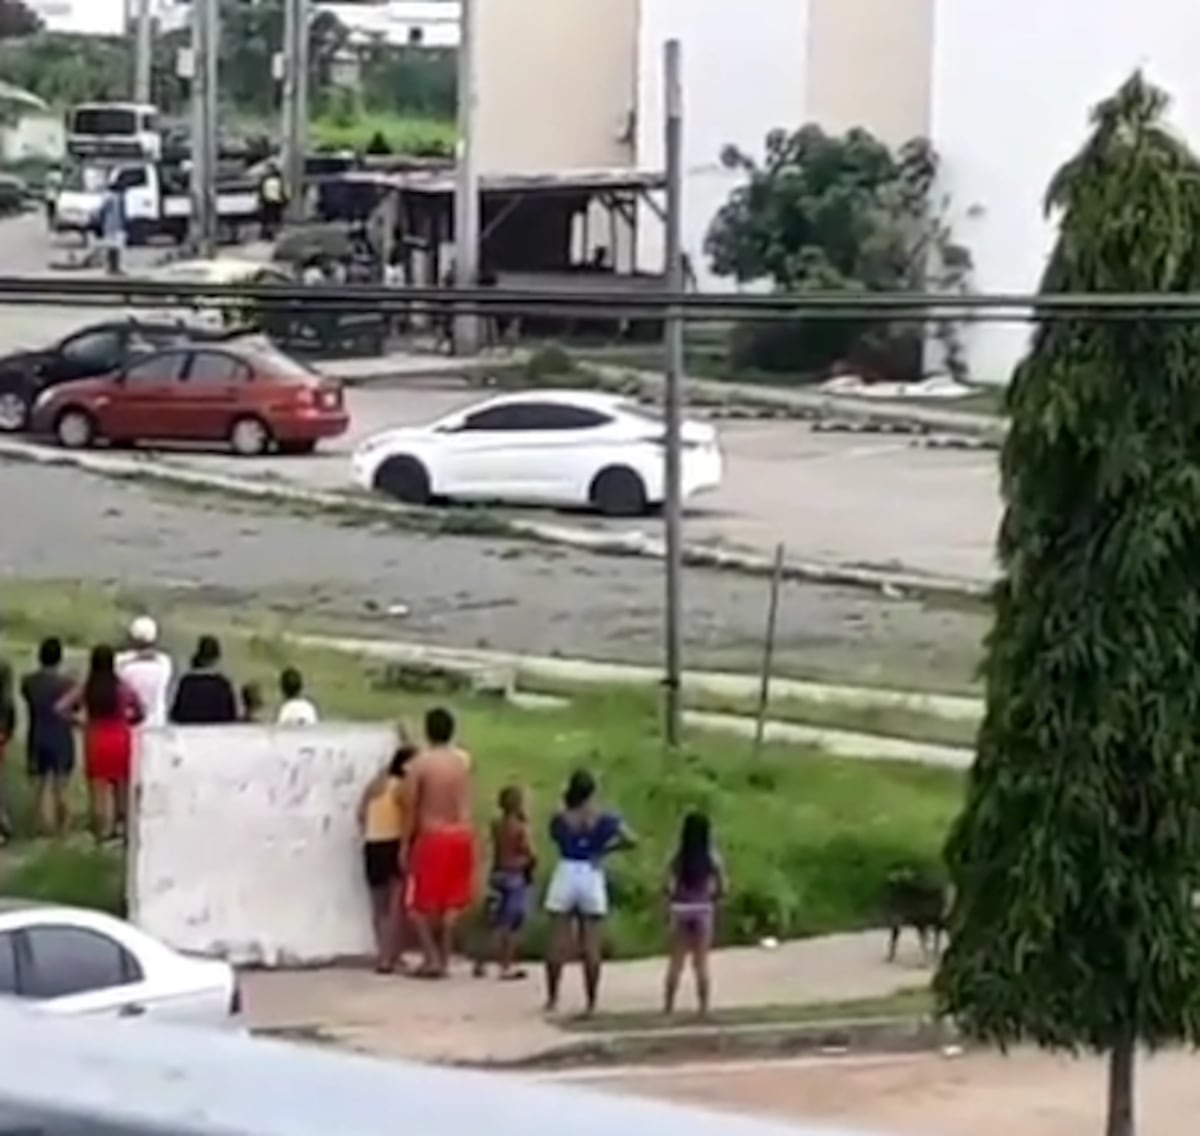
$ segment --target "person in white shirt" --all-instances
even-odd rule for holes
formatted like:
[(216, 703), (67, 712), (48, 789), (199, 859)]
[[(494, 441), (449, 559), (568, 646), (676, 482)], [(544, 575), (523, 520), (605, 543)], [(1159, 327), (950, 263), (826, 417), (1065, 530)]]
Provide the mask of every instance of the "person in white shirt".
[(173, 663), (169, 655), (157, 648), (158, 630), (156, 622), (147, 615), (133, 619), (129, 629), (129, 649), (119, 654), (116, 663), (117, 677), (132, 689), (144, 711), (143, 726), (160, 727), (167, 723), (168, 701), (173, 675)]
[(280, 690), (284, 700), (278, 713), (277, 724), (283, 726), (308, 726), (317, 724), (320, 719), (314, 703), (304, 696), (304, 686), (302, 674), (295, 667), (288, 667), (280, 675)]

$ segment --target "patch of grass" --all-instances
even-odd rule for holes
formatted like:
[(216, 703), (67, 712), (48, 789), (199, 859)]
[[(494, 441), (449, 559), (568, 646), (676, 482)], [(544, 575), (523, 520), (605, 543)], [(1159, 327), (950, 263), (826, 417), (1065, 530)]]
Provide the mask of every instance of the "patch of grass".
[(39, 843), (0, 863), (0, 895), (96, 909), (121, 916), (125, 909), (124, 886), (124, 858), (118, 850), (95, 847), (86, 837), (59, 844)]
[(310, 124), (311, 139), (317, 147), (364, 152), (377, 133), (382, 135), (396, 154), (420, 156), (452, 156), (455, 144), (456, 130), (454, 122), (428, 117), (366, 112), (355, 114), (350, 120), (338, 115), (327, 115), (314, 118)]
[[(768, 719), (829, 729), (950, 746), (971, 747), (975, 741), (978, 723), (947, 718), (928, 711), (883, 705), (857, 706), (811, 698), (785, 696), (771, 699), (768, 712)], [(689, 709), (749, 717), (757, 714), (757, 698), (752, 696), (716, 695), (685, 685), (683, 693), (684, 704)], [(539, 676), (535, 678), (522, 677), (519, 685), (523, 691), (574, 698), (596, 692), (594, 686)], [(636, 691), (637, 687), (617, 686), (616, 691)]]
[[(879, 762), (838, 760), (797, 745), (769, 745), (758, 762), (723, 737), (695, 734), (682, 752), (669, 756), (662, 747), (656, 691), (591, 691), (561, 710), (523, 711), (501, 701), (464, 692), (444, 696), (462, 723), (464, 739), (477, 756), (479, 817), (482, 822), (501, 787), (513, 781), (527, 788), (539, 838), (570, 772), (584, 765), (597, 774), (606, 800), (622, 811), (642, 840), (638, 851), (613, 859), (611, 947), (618, 957), (654, 953), (663, 948), (662, 877), (684, 813), (693, 807), (709, 810), (734, 883), (722, 927), (723, 943), (752, 943), (767, 935), (785, 938), (865, 927), (877, 922), (884, 879), (896, 867), (936, 863), (950, 821), (960, 806), (962, 779), (952, 771)], [(432, 698), (385, 688), (385, 664), (290, 644), (284, 631), (302, 631), (301, 621), (243, 609), (233, 613), (190, 604), (185, 591), (161, 608), (166, 646), (182, 660), (200, 631), (216, 632), (225, 643), (227, 668), (238, 683), (257, 679), (269, 694), (283, 665), (299, 665), (326, 719), (418, 721)], [(4, 648), (20, 670), (43, 634), (59, 633), (78, 651), (93, 641), (117, 639), (135, 606), (122, 589), (10, 584), (0, 587), (0, 623), (9, 625)], [(65, 859), (22, 860), (13, 887), (61, 898), (111, 894), (112, 883), (94, 856), (68, 852)], [(530, 944), (536, 950), (543, 930), (535, 925)]]
[[(701, 1024), (716, 1027), (743, 1027), (781, 1025), (808, 1025), (827, 1022), (868, 1021), (907, 1017), (924, 1017), (932, 1014), (936, 1006), (929, 987), (917, 987), (886, 996), (848, 1001), (732, 1007), (715, 1011)], [(591, 1018), (567, 1019), (561, 1027), (572, 1032), (599, 1033), (666, 1031), (695, 1023), (696, 1019), (681, 1014), (670, 1017), (654, 1012), (631, 1011), (600, 1013)]]

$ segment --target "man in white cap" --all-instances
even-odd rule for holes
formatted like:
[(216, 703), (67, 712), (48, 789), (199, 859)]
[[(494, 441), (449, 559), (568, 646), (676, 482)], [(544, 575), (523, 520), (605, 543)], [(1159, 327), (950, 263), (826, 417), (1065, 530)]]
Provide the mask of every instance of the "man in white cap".
[(157, 647), (158, 629), (156, 622), (150, 616), (140, 616), (132, 621), (129, 630), (130, 648), (119, 655), (116, 661), (117, 676), (132, 689), (144, 711), (143, 725), (149, 727), (164, 726), (167, 721), (170, 689), (173, 676), (173, 664), (171, 658)]

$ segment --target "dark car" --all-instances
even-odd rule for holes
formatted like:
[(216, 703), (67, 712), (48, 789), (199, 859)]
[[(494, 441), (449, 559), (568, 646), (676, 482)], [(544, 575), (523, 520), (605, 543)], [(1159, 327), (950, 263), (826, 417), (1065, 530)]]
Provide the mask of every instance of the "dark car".
[(101, 376), (121, 369), (140, 356), (180, 342), (232, 338), (238, 331), (209, 331), (181, 326), (177, 323), (124, 320), (89, 325), (46, 349), (9, 354), (0, 358), (0, 433), (18, 432), (28, 428), (32, 408), (42, 391), (63, 383)]

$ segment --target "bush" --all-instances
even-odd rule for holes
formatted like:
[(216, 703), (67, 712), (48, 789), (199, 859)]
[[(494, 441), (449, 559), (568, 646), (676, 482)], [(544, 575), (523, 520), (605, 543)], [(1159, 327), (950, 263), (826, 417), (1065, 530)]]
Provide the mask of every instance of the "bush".
[(0, 873), (0, 892), (7, 896), (95, 909), (122, 917), (125, 911), (123, 859), (119, 852), (86, 844), (67, 843), (59, 845), (47, 845), (31, 851)]
[(564, 347), (556, 343), (547, 343), (538, 348), (530, 355), (525, 368), (525, 377), (531, 385), (545, 385), (573, 374), (577, 368), (575, 360)]

